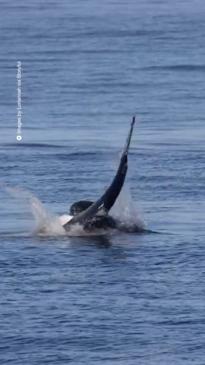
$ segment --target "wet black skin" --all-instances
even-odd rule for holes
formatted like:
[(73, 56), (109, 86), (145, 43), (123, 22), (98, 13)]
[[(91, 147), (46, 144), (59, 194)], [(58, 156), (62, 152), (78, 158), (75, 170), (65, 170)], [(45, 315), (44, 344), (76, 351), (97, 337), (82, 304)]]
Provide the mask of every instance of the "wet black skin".
[[(125, 181), (126, 176), (128, 167), (128, 153), (135, 121), (135, 117), (133, 117), (128, 135), (124, 149), (121, 156), (119, 165), (116, 173), (110, 185), (101, 197), (95, 202), (82, 200), (74, 203), (70, 209), (70, 214), (74, 216), (70, 221), (63, 226), (66, 231), (69, 231), (72, 225), (77, 224), (75, 223), (81, 224), (86, 231), (92, 231), (95, 229), (118, 228), (120, 229), (121, 225), (112, 217), (108, 214), (115, 202), (120, 193)], [(139, 230), (139, 226), (134, 228)]]

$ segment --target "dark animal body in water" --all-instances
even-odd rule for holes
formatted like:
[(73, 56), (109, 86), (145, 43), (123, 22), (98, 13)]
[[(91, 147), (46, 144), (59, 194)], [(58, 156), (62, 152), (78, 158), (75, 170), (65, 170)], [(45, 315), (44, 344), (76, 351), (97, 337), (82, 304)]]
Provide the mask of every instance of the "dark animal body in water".
[(135, 122), (135, 117), (133, 117), (128, 135), (125, 146), (122, 153), (117, 171), (115, 176), (110, 185), (100, 198), (95, 202), (84, 200), (79, 201), (74, 203), (70, 208), (70, 215), (66, 216), (61, 216), (66, 218), (61, 221), (64, 229), (69, 232), (75, 224), (80, 224), (86, 232), (91, 232), (99, 230), (117, 229), (130, 232), (141, 232), (145, 230), (136, 224), (128, 225), (128, 226), (121, 222), (113, 218), (109, 213), (111, 209), (116, 201), (119, 195), (124, 184), (127, 172), (128, 166), (128, 153), (134, 126)]
[[(105, 229), (109, 228), (113, 229), (117, 228), (116, 221), (114, 218), (107, 214), (108, 215), (96, 215), (92, 218), (91, 218), (87, 221), (84, 222), (84, 229), (87, 231), (91, 231), (94, 229)], [(95, 203), (91, 201), (78, 201), (73, 204), (70, 208), (70, 214), (74, 216), (78, 215), (79, 214), (87, 209)]]

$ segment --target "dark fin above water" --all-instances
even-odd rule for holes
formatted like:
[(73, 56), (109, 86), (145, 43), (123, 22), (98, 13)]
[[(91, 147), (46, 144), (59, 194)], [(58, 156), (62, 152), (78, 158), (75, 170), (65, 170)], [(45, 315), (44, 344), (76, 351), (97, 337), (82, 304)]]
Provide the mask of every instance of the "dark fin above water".
[(81, 224), (85, 224), (91, 219), (98, 214), (107, 214), (114, 204), (116, 200), (119, 195), (124, 183), (126, 177), (128, 166), (128, 154), (131, 140), (134, 126), (135, 122), (135, 117), (133, 117), (130, 128), (127, 138), (120, 160), (119, 166), (116, 174), (113, 180), (110, 185), (104, 193), (96, 202), (91, 205), (84, 211), (76, 215), (67, 223), (63, 227), (67, 230), (69, 230), (71, 225), (77, 223)]

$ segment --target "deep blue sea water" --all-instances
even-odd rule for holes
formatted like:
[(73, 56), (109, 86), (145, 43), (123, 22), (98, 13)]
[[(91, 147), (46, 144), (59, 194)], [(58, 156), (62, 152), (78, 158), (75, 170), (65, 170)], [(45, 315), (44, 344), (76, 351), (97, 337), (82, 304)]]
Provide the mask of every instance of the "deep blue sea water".
[[(205, 82), (205, 3), (201, 0), (190, 1), (144, 0), (126, 2), (125, 0), (51, 1), (0, 1), (1, 14), (0, 33), (1, 40), (0, 59), (0, 279), (0, 364), (59, 365), (69, 364), (184, 365), (205, 365), (205, 232), (204, 225), (205, 201), (204, 196)], [(79, 199), (98, 197), (111, 179), (133, 114), (136, 114), (137, 123), (132, 142), (127, 183), (140, 216), (146, 221), (148, 227), (160, 234), (117, 234), (105, 237), (69, 237), (50, 234), (43, 237), (33, 232), (34, 221), (22, 190), (11, 195), (6, 187), (25, 189), (39, 198), (46, 208), (55, 215), (67, 212), (71, 203)], [(17, 60), (22, 62), (22, 142), (16, 142), (17, 118)]]

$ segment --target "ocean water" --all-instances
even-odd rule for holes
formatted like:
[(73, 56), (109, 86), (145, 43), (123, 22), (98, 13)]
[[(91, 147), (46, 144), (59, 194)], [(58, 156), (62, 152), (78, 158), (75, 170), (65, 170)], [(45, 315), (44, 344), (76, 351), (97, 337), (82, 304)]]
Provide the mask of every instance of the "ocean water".
[[(205, 4), (202, 0), (194, 1), (143, 0), (127, 2), (123, 0), (53, 1), (1, 1), (0, 96), (0, 253), (0, 364), (30, 365), (99, 364), (153, 365), (158, 364), (205, 365), (205, 286), (205, 241), (204, 219), (205, 215), (204, 182), (205, 92), (204, 83), (205, 69), (204, 24)], [(118, 213), (124, 214), (127, 209), (146, 223), (148, 228), (158, 233), (147, 234), (118, 234), (94, 237), (64, 237), (53, 226), (44, 237), (37, 234), (36, 227), (48, 214), (51, 218), (68, 211), (71, 203), (80, 199), (96, 199), (110, 182), (132, 118), (135, 113), (137, 121), (129, 158), (129, 172)], [(22, 64), (22, 141), (16, 141), (17, 125), (17, 61)], [(32, 202), (36, 202), (35, 219), (32, 215)]]

